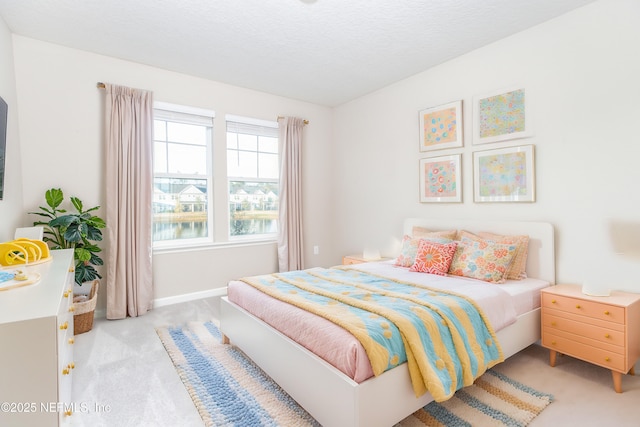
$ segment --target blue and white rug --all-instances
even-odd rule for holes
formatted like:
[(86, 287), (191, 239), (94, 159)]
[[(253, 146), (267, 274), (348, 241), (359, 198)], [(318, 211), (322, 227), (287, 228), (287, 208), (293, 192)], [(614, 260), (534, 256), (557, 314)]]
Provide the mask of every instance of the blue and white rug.
[[(222, 344), (220, 331), (214, 322), (194, 322), (182, 327), (158, 328), (157, 332), (206, 426), (231, 426), (246, 427), (269, 426), (320, 426), (317, 422), (259, 368), (234, 346)], [(457, 392), (452, 399), (442, 403), (433, 402), (400, 422), (397, 426), (526, 426), (554, 399), (551, 395), (537, 391), (517, 382), (494, 370), (489, 370), (472, 385)]]

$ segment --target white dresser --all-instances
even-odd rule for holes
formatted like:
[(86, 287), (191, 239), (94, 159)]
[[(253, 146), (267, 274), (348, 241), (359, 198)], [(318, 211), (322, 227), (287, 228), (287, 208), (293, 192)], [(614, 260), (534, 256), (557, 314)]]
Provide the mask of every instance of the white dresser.
[(37, 283), (0, 292), (0, 406), (0, 426), (57, 426), (70, 424), (74, 408), (71, 402), (71, 380), (74, 367), (73, 356), (73, 286), (74, 280), (73, 265), (73, 249), (52, 251), (52, 261), (23, 268), (27, 273), (39, 273), (42, 279)]

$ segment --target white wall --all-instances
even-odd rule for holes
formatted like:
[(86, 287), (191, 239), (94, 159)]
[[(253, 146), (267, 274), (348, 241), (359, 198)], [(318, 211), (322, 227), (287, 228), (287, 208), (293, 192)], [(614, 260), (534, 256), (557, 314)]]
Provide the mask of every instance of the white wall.
[[(443, 64), (335, 109), (335, 143), (341, 154), (335, 158), (339, 187), (335, 205), (338, 212), (336, 249), (345, 253), (359, 251), (366, 245), (375, 246), (394, 256), (402, 230), (402, 219), (409, 216), (428, 216), (436, 218), (484, 218), (547, 221), (556, 227), (557, 282), (581, 283), (587, 276), (615, 288), (640, 291), (637, 277), (640, 272), (640, 166), (640, 143), (637, 123), (640, 116), (640, 25), (640, 2), (633, 0), (608, 0), (597, 2)], [(536, 203), (473, 203), (472, 151), (520, 144), (536, 145)], [(534, 137), (505, 143), (472, 146), (472, 96), (523, 84), (533, 101)], [(421, 157), (463, 152), (463, 204), (421, 204), (418, 200), (418, 162)], [(418, 147), (418, 111), (459, 99), (463, 99), (465, 143), (463, 149), (420, 153)], [(619, 251), (627, 252), (625, 256), (615, 255)]]
[(0, 95), (8, 105), (8, 119), (5, 169), (3, 198), (0, 202), (0, 242), (13, 239), (14, 231), (20, 224), (20, 217), (23, 208), (22, 203), (22, 176), (21, 153), (19, 139), (17, 98), (15, 86), (14, 65), (12, 41), (12, 36), (4, 20), (0, 17)]
[[(215, 110), (214, 143), (225, 142), (224, 114), (230, 114), (273, 120), (280, 114), (307, 118), (311, 123), (305, 128), (303, 158), (304, 165), (303, 188), (307, 196), (304, 200), (306, 246), (305, 257), (308, 266), (329, 264), (332, 240), (326, 230), (331, 229), (331, 209), (325, 202), (330, 196), (330, 174), (326, 166), (332, 157), (330, 146), (333, 113), (327, 108), (142, 65), (63, 47), (19, 36), (14, 36), (14, 54), (20, 114), (21, 143), (25, 162), (24, 203), (20, 220), (27, 226), (35, 219), (25, 214), (44, 202), (44, 192), (51, 187), (61, 187), (67, 196), (76, 195), (88, 206), (104, 205), (103, 118), (104, 91), (95, 88), (97, 82), (105, 82), (154, 91), (154, 100)], [(198, 251), (176, 251), (153, 255), (155, 298), (160, 299), (224, 287), (230, 279), (248, 275), (269, 273), (277, 270), (276, 245), (271, 243), (252, 246), (217, 247)], [(217, 169), (214, 185), (226, 188), (225, 161), (220, 155), (215, 161)], [(313, 244), (322, 247), (319, 255), (312, 255)], [(98, 308), (104, 307), (104, 291)], [(104, 216), (104, 208), (98, 212)]]

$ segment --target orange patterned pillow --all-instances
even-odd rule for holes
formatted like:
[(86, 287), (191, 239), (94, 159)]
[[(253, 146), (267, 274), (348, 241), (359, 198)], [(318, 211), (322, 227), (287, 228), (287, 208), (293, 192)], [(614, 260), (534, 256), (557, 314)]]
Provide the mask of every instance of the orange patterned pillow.
[(512, 245), (516, 245), (516, 250), (514, 254), (512, 262), (506, 273), (505, 279), (520, 280), (526, 278), (526, 267), (528, 252), (529, 235), (515, 235), (511, 236), (505, 235), (500, 235), (488, 232), (479, 232), (477, 235), (463, 230), (458, 235), (459, 240), (466, 238), (475, 241), (482, 241), (484, 240), (500, 244)]
[(434, 274), (444, 276), (447, 274), (457, 247), (457, 243), (455, 242), (444, 244), (437, 243), (426, 240), (420, 240), (419, 248), (416, 255), (414, 264), (410, 267), (410, 271)]
[(516, 246), (512, 245), (500, 244), (484, 240), (476, 241), (463, 237), (458, 246), (449, 270), (449, 274), (472, 278), (494, 283), (504, 283), (506, 276), (506, 272), (512, 261)]
[[(410, 236), (406, 235), (403, 237), (401, 251), (396, 259), (395, 264), (396, 266), (405, 267), (410, 267), (414, 264), (416, 255), (420, 244), (421, 238), (413, 238)], [(426, 239), (438, 243), (449, 243), (452, 239), (448, 239), (439, 237), (435, 237)]]

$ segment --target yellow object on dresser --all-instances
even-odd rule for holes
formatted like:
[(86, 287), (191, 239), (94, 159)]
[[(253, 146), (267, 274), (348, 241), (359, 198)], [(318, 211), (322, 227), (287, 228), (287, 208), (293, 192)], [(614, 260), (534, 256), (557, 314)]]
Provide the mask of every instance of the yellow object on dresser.
[(557, 353), (565, 354), (606, 368), (611, 370), (615, 392), (622, 393), (622, 374), (634, 373), (634, 364), (640, 357), (640, 294), (613, 291), (609, 297), (594, 297), (583, 294), (579, 285), (557, 285), (542, 289), (542, 345), (550, 350), (550, 365), (555, 366)]

